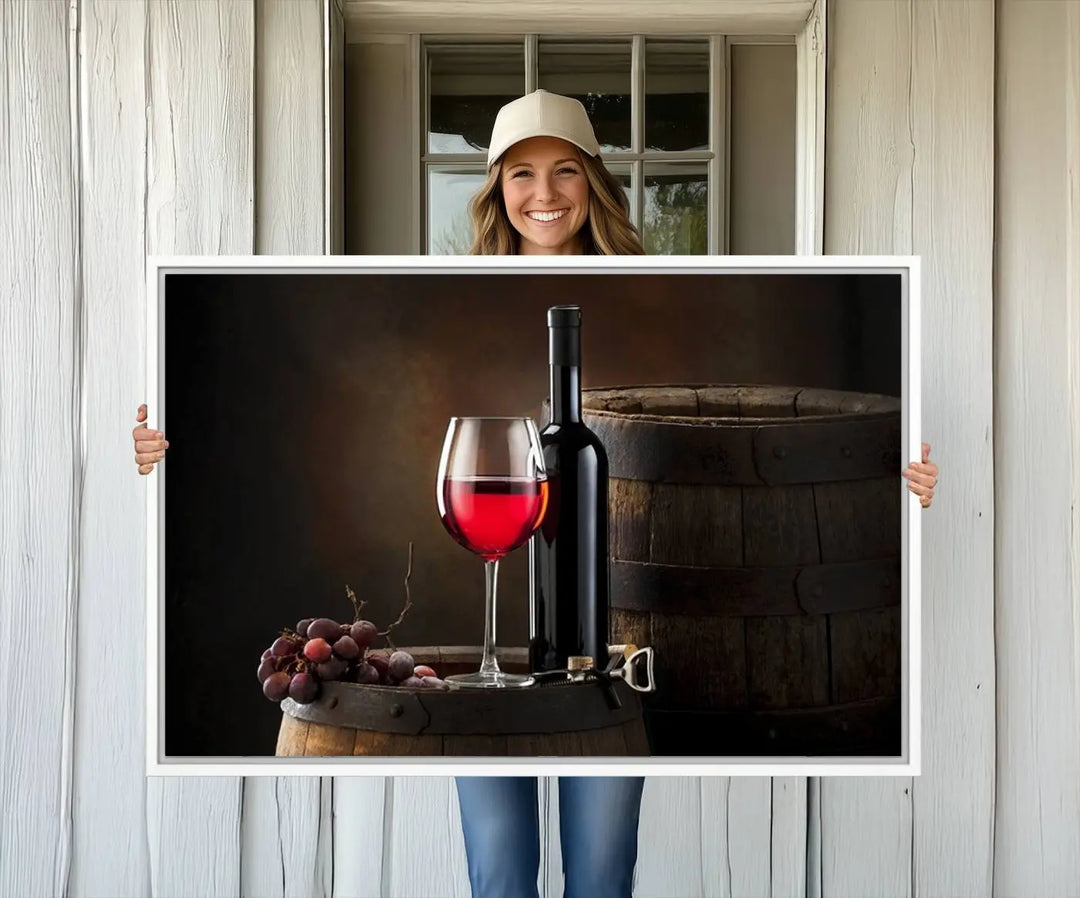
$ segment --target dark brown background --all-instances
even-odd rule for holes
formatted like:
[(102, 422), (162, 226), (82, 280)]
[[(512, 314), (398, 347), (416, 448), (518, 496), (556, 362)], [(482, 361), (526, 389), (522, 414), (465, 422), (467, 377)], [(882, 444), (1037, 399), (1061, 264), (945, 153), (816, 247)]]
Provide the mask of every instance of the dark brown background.
[[(900, 394), (900, 279), (898, 275), (617, 274), (359, 274), (176, 274), (165, 277), (165, 408), (161, 419), (170, 441), (166, 477), (166, 751), (168, 755), (271, 755), (281, 712), (262, 697), (255, 675), (259, 657), (280, 628), (308, 615), (352, 619), (345, 583), (370, 602), (364, 612), (383, 627), (401, 610), (409, 540), (416, 545), (411, 590), (415, 607), (395, 635), (399, 644), (479, 644), (483, 634), (483, 565), (446, 535), (435, 510), (435, 475), (447, 419), (453, 415), (537, 415), (547, 390), (546, 308), (557, 303), (582, 305), (585, 387), (655, 383), (767, 383)], [(501, 564), (498, 642), (524, 646), (528, 635), (526, 553), (522, 549)]]

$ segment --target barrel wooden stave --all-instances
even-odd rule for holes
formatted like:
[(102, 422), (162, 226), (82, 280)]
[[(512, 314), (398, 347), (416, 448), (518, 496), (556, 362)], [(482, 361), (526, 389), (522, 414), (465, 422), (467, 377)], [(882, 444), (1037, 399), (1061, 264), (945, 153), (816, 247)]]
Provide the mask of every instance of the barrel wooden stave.
[(797, 413), (796, 404), (797, 397), (802, 388), (783, 386), (742, 386), (737, 389), (740, 417), (795, 418)]
[(354, 751), (355, 734), (337, 727), (301, 720), (283, 713), (276, 750), (276, 756), (331, 756), (352, 755)]
[(822, 562), (841, 562), (872, 558), (898, 557), (898, 551), (901, 544), (899, 502), (902, 489), (898, 469), (895, 476), (871, 478), (863, 480), (814, 484), (815, 506)]
[(641, 405), (641, 413), (649, 415), (676, 416), (695, 416), (699, 415), (697, 395), (693, 389), (674, 386), (640, 391), (637, 397)]
[(744, 545), (743, 566), (754, 567), (773, 567), (783, 565), (811, 565), (820, 561), (813, 487), (808, 485), (789, 485), (781, 487), (767, 487), (747, 486), (742, 488), (742, 521)]
[(650, 616), (650, 642), (656, 655), (655, 672), (658, 694), (664, 707), (681, 708), (744, 708), (749, 706), (748, 671), (745, 620), (736, 616), (707, 619), (653, 612)]
[[(740, 417), (739, 392), (740, 388), (736, 386), (717, 386), (713, 387), (700, 387), (695, 390), (698, 397), (699, 415), (707, 417)], [(612, 408), (612, 412), (619, 409)]]
[(658, 564), (712, 566), (737, 566), (741, 564), (744, 552), (742, 520), (744, 511), (740, 487), (672, 483), (658, 483), (653, 486), (650, 507), (646, 508), (649, 545), (647, 560)]
[(764, 710), (828, 705), (831, 701), (830, 684), (828, 626), (824, 615), (745, 618), (750, 706)]
[(897, 605), (889, 607), (837, 613), (828, 615), (833, 647), (832, 660), (833, 700), (840, 703), (864, 700), (884, 695), (898, 695), (901, 672), (901, 607)]
[(651, 524), (653, 484), (647, 482), (615, 478), (609, 478), (609, 541), (612, 557), (623, 558), (649, 558), (651, 543), (650, 528)]
[(439, 734), (424, 734), (414, 735), (362, 730), (354, 730), (354, 740), (351, 754), (355, 756), (395, 756), (410, 757), (439, 756), (445, 752), (444, 737)]

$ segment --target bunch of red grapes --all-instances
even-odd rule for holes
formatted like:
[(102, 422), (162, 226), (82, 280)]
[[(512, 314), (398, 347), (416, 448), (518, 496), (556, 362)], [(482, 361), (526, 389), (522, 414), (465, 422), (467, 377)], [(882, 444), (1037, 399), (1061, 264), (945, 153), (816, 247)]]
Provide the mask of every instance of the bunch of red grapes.
[(294, 631), (286, 629), (263, 654), (258, 670), (258, 677), (266, 697), (276, 703), (288, 697), (303, 705), (318, 699), (322, 682), (337, 681), (360, 684), (445, 690), (450, 688), (428, 665), (416, 665), (413, 657), (406, 651), (375, 650), (371, 648), (379, 633), (375, 625), (368, 620), (359, 620), (351, 624), (341, 624), (329, 618), (299, 620)]

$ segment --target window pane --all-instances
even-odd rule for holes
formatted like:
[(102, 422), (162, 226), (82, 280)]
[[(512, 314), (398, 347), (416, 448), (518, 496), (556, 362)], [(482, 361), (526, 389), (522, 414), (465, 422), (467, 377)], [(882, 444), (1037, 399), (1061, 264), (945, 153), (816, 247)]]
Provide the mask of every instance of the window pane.
[(547, 40), (538, 43), (538, 87), (553, 92), (574, 97), (584, 105), (593, 124), (602, 153), (631, 149), (631, 45), (629, 41), (588, 43)]
[(690, 254), (707, 254), (707, 172), (705, 166), (656, 163), (644, 167), (645, 208), (644, 213), (644, 244), (646, 252), (651, 255)]
[(428, 46), (429, 129), (427, 144), (429, 153), (465, 153), (486, 151), (495, 117), (499, 108), (507, 102), (524, 94), (525, 86), (524, 44), (517, 43), (463, 46)]
[(468, 255), (472, 240), (472, 230), (468, 210), (468, 202), (485, 181), (484, 171), (451, 171), (428, 169), (428, 255)]
[(707, 41), (647, 41), (645, 56), (645, 149), (654, 151), (709, 150), (709, 46)]

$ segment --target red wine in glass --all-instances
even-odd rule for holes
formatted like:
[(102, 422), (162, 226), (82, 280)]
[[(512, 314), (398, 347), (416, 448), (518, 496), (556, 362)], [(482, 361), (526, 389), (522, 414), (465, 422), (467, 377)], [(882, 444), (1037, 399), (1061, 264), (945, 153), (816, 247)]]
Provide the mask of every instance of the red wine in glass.
[(478, 672), (446, 677), (452, 685), (499, 688), (532, 684), (532, 677), (501, 672), (495, 657), (495, 614), (498, 565), (500, 558), (527, 542), (542, 521), (547, 506), (548, 486), (538, 432), (531, 418), (457, 417), (450, 419), (441, 455), (436, 490), (438, 510), (443, 524), (455, 540), (485, 561), (486, 605), (483, 658)]
[(461, 545), (488, 561), (501, 558), (527, 541), (543, 518), (547, 503), (547, 481), (530, 478), (464, 476), (446, 478), (443, 485), (444, 526)]

